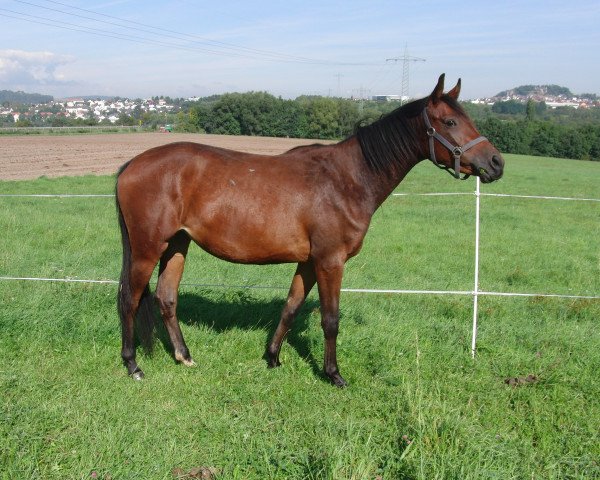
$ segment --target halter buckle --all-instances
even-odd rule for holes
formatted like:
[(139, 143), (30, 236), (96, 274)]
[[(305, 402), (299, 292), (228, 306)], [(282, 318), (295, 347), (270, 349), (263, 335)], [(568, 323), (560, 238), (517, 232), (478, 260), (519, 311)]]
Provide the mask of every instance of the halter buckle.
[(457, 146), (453, 148), (452, 153), (455, 157), (459, 157), (460, 158), (464, 152), (463, 153), (463, 149), (459, 146)]
[(433, 137), (435, 135), (436, 131), (434, 127), (428, 127), (426, 131), (426, 132), (429, 137)]

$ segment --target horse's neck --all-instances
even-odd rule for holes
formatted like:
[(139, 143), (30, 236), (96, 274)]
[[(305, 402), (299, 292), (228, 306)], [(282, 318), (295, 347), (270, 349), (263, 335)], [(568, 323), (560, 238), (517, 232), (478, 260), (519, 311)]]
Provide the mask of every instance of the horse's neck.
[(386, 200), (398, 185), (416, 164), (417, 164), (426, 157), (419, 152), (410, 158), (406, 158), (395, 167), (385, 172), (376, 172), (370, 167), (365, 160), (359, 143), (355, 137), (351, 137), (339, 145), (344, 146), (348, 151), (347, 155), (352, 159), (356, 169), (359, 173), (360, 180), (367, 194), (365, 199), (370, 205), (373, 212)]

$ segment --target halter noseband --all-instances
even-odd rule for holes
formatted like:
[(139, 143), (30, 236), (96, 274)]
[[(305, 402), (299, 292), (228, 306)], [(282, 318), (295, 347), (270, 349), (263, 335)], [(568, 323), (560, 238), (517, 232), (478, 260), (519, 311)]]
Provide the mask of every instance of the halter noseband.
[[(463, 153), (483, 141), (487, 141), (486, 137), (480, 136), (472, 140), (461, 146), (456, 146), (451, 143), (444, 137), (436, 131), (434, 127), (432, 126), (427, 114), (426, 109), (423, 109), (423, 115), (424, 121), (427, 128), (426, 134), (427, 132), (429, 147), (430, 159), (437, 167), (445, 170), (456, 178), (463, 180), (467, 179), (471, 175), (467, 174), (463, 177), (460, 176), (460, 160)], [(435, 138), (450, 151), (454, 158), (454, 173), (452, 172), (450, 167), (438, 163), (435, 155), (434, 142)]]

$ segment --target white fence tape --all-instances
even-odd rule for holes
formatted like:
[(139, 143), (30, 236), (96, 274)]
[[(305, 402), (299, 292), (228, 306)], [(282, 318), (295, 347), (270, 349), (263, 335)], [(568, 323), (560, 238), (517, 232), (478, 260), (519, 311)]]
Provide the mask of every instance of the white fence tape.
[(92, 198), (96, 197), (103, 198), (114, 198), (115, 194), (0, 194), (0, 197), (14, 197), (18, 198), (22, 197), (37, 198)]
[[(507, 198), (515, 198), (572, 201), (600, 202), (600, 199), (570, 197), (485, 193), (480, 192), (480, 182), (477, 176), (475, 192), (443, 192), (421, 193), (392, 193), (393, 197), (422, 196), (438, 196), (475, 195), (476, 201), (474, 287), (473, 291), (431, 290), (375, 289), (341, 288), (342, 292), (350, 293), (385, 294), (421, 294), (444, 295), (468, 295), (473, 296), (473, 311), (471, 355), (475, 357), (478, 320), (478, 296), (518, 297), (530, 297), (576, 299), (600, 299), (600, 296), (592, 295), (578, 295), (546, 293), (498, 292), (479, 291), (479, 254), (480, 196)], [(0, 276), (0, 281), (34, 281), (72, 283), (102, 284), (117, 285), (118, 281), (108, 279), (104, 280), (69, 278), (47, 278)], [(0, 194), (1, 197), (55, 198), (114, 198), (114, 194)], [(287, 290), (287, 287), (276, 286), (188, 283), (182, 282), (181, 286), (209, 288), (266, 289)]]
[[(374, 289), (352, 288), (342, 288), (341, 291), (347, 293), (384, 294), (421, 294), (444, 295), (469, 296), (474, 295), (474, 290), (422, 290), (400, 289)], [(97, 284), (118, 285), (118, 280), (106, 279), (100, 280), (96, 279), (60, 278), (25, 277), (5, 276), (0, 276), (0, 281), (32, 281), (66, 283), (82, 283)], [(490, 292), (478, 290), (477, 292), (478, 296), (485, 296), (528, 297), (578, 299), (600, 299), (600, 296), (588, 295), (555, 294), (541, 293), (507, 292)], [(181, 282), (179, 286), (186, 287), (209, 288), (222, 288), (268, 290), (287, 290), (290, 288), (286, 286), (239, 284), (220, 284), (185, 282)]]
[[(592, 198), (567, 197), (553, 196), (543, 196), (495, 193), (489, 193), (479, 192), (480, 196), (512, 198), (537, 199), (558, 200), (575, 201), (579, 201), (600, 202), (600, 199)], [(17, 198), (21, 197), (38, 198), (92, 198), (96, 197), (101, 198), (114, 198), (115, 194), (0, 194), (0, 197), (13, 197)], [(432, 192), (430, 193), (394, 193), (390, 196), (398, 197), (419, 196), (472, 196), (474, 192)]]

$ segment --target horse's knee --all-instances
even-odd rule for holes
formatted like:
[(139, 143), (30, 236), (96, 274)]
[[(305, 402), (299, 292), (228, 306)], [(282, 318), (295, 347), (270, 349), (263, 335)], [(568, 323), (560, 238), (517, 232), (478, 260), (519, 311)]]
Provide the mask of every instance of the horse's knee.
[(177, 304), (177, 300), (175, 295), (161, 292), (156, 292), (156, 301), (160, 310), (163, 315), (174, 315), (176, 308)]

